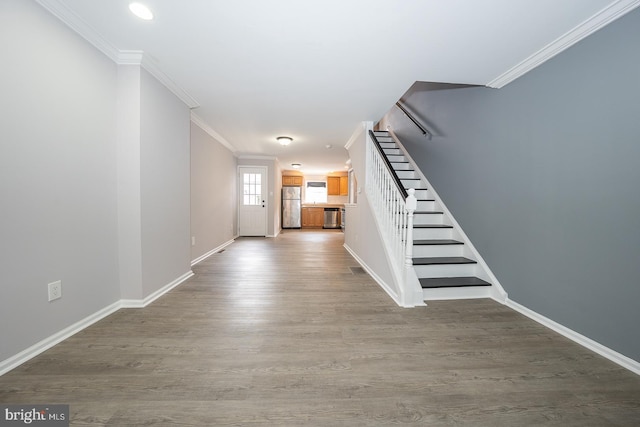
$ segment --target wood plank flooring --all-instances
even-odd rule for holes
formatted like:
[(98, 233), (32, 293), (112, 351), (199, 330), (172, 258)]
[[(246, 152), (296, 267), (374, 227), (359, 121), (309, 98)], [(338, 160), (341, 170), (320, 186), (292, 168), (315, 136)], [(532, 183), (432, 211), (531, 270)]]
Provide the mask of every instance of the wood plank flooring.
[(319, 426), (640, 426), (640, 377), (583, 348), (502, 305), (490, 300), (444, 301), (413, 309), (400, 309), (342, 248), (343, 236), (341, 232), (291, 230), (271, 239), (243, 238), (194, 267), (194, 277), (144, 309), (122, 309), (0, 378), (0, 403), (69, 403), (73, 426), (252, 426), (256, 425)]

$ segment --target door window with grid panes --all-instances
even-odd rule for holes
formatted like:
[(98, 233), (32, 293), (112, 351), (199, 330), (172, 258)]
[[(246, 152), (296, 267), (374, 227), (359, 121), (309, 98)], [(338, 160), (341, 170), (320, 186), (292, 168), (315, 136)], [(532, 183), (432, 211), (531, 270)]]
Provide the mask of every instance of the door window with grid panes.
[(244, 186), (243, 193), (243, 204), (249, 206), (254, 206), (262, 204), (262, 190), (261, 173), (244, 173), (243, 186)]

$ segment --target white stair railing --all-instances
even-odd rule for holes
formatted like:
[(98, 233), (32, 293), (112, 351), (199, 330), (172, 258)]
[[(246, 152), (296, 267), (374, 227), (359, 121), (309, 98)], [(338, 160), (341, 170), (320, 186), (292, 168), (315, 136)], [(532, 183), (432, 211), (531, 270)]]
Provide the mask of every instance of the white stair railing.
[(422, 291), (417, 278), (413, 269), (412, 257), (413, 239), (413, 213), (418, 205), (414, 189), (405, 190), (396, 176), (392, 173), (390, 164), (375, 141), (373, 131), (367, 137), (366, 171), (367, 169), (366, 191), (379, 226), (399, 289), (399, 304), (405, 307), (411, 307), (424, 304), (422, 298)]

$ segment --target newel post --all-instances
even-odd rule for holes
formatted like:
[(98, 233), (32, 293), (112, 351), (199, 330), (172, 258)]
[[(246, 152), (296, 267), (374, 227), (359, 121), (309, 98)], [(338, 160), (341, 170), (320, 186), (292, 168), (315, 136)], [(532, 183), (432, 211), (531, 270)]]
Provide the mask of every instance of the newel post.
[(408, 195), (405, 201), (405, 206), (407, 213), (407, 220), (405, 258), (405, 268), (410, 268), (413, 264), (412, 258), (413, 258), (412, 251), (413, 253), (413, 218), (414, 212), (417, 207), (417, 200), (415, 196), (415, 189), (411, 188), (412, 189), (408, 189)]

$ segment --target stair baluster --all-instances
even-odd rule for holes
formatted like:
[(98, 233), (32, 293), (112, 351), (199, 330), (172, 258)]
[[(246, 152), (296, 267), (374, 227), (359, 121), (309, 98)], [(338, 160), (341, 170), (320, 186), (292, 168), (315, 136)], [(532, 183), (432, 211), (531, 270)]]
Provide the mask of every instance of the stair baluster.
[(392, 171), (391, 165), (371, 132), (367, 145), (367, 171), (366, 186), (367, 196), (371, 202), (385, 244), (389, 250), (392, 268), (398, 284), (399, 292), (397, 296), (399, 304), (405, 307), (413, 307), (417, 305), (423, 305), (422, 290), (412, 267), (412, 244), (413, 240), (412, 229), (413, 213), (417, 207), (417, 201), (413, 189), (410, 197), (397, 176)]
[(405, 269), (411, 269), (413, 266), (413, 218), (414, 212), (417, 207), (417, 199), (415, 196), (415, 189), (412, 188), (408, 190), (408, 196), (405, 202), (405, 208), (407, 212), (407, 225), (405, 230), (406, 234), (404, 241), (406, 246), (405, 253)]

